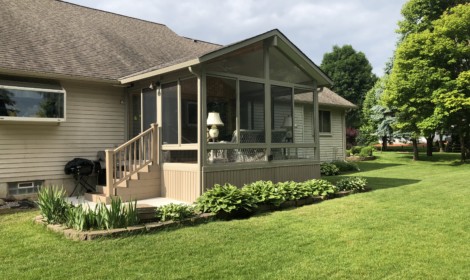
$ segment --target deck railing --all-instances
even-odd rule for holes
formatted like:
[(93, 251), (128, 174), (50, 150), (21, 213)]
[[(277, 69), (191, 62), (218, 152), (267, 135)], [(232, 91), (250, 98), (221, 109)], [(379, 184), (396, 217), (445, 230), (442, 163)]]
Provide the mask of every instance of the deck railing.
[(106, 150), (106, 170), (107, 188), (106, 195), (109, 196), (115, 195), (115, 187), (119, 184), (131, 178), (130, 177), (150, 164), (159, 162), (158, 157), (158, 127), (156, 124), (152, 124), (150, 128), (113, 150)]

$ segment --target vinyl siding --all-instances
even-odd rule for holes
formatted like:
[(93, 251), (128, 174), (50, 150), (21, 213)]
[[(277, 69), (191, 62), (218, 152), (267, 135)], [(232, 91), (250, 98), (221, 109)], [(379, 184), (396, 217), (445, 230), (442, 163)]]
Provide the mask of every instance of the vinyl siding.
[(59, 124), (30, 123), (0, 122), (0, 183), (35, 180), (46, 180), (46, 183), (70, 179), (70, 175), (64, 175), (64, 165), (73, 158), (80, 157), (95, 160), (97, 151), (115, 147), (125, 141), (125, 105), (120, 102), (124, 97), (124, 90), (120, 88), (89, 83), (62, 81), (62, 85), (66, 91), (66, 121)]
[(323, 162), (327, 162), (335, 160), (345, 160), (345, 138), (344, 115), (344, 111), (340, 109), (324, 108), (321, 107), (318, 109), (332, 112), (331, 113), (331, 134), (320, 133), (320, 160)]

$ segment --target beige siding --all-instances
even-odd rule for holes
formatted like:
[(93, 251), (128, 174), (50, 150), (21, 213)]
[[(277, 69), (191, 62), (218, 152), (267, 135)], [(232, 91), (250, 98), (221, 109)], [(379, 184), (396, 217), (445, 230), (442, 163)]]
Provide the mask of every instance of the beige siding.
[(250, 166), (220, 170), (206, 171), (204, 173), (204, 189), (206, 190), (212, 188), (216, 183), (221, 185), (228, 183), (241, 187), (246, 184), (259, 180), (270, 180), (274, 182), (278, 182), (291, 180), (299, 182), (320, 177), (319, 165), (314, 163), (302, 164), (298, 164), (292, 163), (292, 165), (258, 167)]
[(320, 133), (320, 161), (325, 162), (336, 160), (345, 160), (345, 132), (344, 111), (340, 109), (322, 108), (321, 106), (320, 109), (321, 110), (331, 111), (331, 134), (326, 134)]
[(197, 164), (182, 164), (164, 163), (162, 166), (162, 172), (161, 174), (162, 178), (161, 193), (162, 197), (170, 198), (191, 203), (195, 201), (200, 194), (200, 173)]
[(66, 121), (59, 124), (29, 123), (0, 122), (0, 183), (33, 180), (44, 180), (56, 183), (66, 182), (71, 176), (65, 175), (63, 170), (66, 163), (75, 157), (81, 157), (95, 160), (97, 151), (117, 146), (125, 141), (125, 105), (120, 103), (124, 98), (124, 90), (120, 88), (95, 84), (70, 82), (64, 81), (62, 85), (66, 91)]

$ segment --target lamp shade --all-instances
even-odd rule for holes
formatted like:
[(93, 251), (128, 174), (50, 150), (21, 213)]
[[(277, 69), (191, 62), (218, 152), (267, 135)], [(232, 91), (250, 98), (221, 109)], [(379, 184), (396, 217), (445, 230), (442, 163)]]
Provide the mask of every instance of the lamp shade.
[(207, 125), (210, 126), (214, 125), (219, 126), (224, 126), (224, 123), (222, 121), (218, 112), (210, 112), (208, 115), (207, 121)]
[(280, 127), (285, 128), (292, 128), (293, 124), (292, 123), (292, 119), (291, 115), (288, 115), (284, 118), (283, 125)]

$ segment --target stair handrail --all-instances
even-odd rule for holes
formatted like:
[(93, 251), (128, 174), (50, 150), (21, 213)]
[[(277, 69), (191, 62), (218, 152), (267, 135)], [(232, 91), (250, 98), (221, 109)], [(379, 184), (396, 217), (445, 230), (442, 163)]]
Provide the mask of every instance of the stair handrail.
[(158, 152), (158, 145), (159, 141), (158, 136), (158, 124), (151, 124), (151, 127), (118, 147), (114, 149), (106, 150), (106, 160), (107, 196), (115, 195), (115, 187), (119, 184), (131, 178), (136, 173), (152, 163), (159, 163)]

